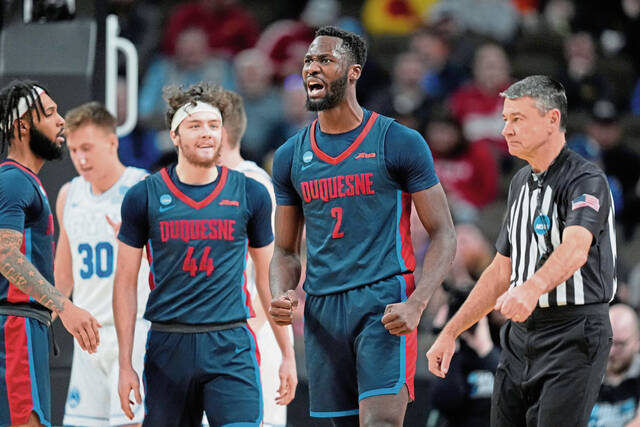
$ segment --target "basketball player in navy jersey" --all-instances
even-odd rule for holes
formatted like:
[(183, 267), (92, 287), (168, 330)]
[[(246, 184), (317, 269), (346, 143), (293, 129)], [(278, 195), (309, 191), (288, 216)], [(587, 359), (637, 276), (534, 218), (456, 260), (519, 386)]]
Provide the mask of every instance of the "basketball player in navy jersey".
[[(305, 323), (306, 360), (310, 391), (311, 416), (331, 418), (337, 426), (402, 426), (407, 401), (412, 400), (416, 358), (416, 328), (430, 297), (447, 273), (455, 253), (455, 233), (444, 193), (435, 174), (431, 154), (423, 138), (417, 133), (388, 118), (362, 108), (356, 100), (356, 86), (366, 59), (366, 48), (363, 40), (355, 34), (332, 27), (319, 28), (305, 56), (302, 74), (307, 89), (307, 108), (318, 112), (318, 119), (285, 142), (276, 152), (273, 173), (276, 192), (276, 245), (270, 275), (273, 297), (270, 312), (278, 324), (290, 324), (297, 303), (294, 291), (300, 276), (299, 252), (302, 229), (306, 225), (307, 253)], [(412, 199), (422, 223), (431, 237), (422, 276), (414, 287), (415, 260), (410, 240), (409, 220)]]
[(62, 154), (64, 120), (57, 111), (57, 105), (42, 86), (30, 81), (14, 81), (0, 91), (0, 130), (1, 138), (0, 153), (8, 143), (8, 154), (6, 160), (0, 163), (0, 426), (51, 426), (49, 362), (49, 331), (52, 311), (60, 317), (65, 327), (77, 340), (83, 350), (95, 353), (99, 340), (98, 329), (100, 325), (92, 315), (74, 305), (53, 286), (53, 219), (46, 193), (36, 174), (47, 160), (59, 158)]
[[(144, 317), (152, 323), (148, 339), (143, 378), (146, 387), (144, 427), (179, 427), (200, 426), (204, 409), (210, 426), (234, 425), (257, 426), (262, 423), (262, 400), (258, 365), (259, 357), (253, 332), (248, 328), (246, 320), (253, 315), (244, 269), (248, 251), (260, 277), (264, 277), (273, 249), (271, 223), (271, 202), (267, 190), (259, 183), (239, 172), (216, 166), (220, 150), (223, 120), (230, 108), (229, 96), (220, 86), (203, 83), (184, 89), (171, 87), (164, 90), (170, 108), (167, 114), (172, 141), (178, 150), (178, 163), (150, 176), (130, 189), (123, 202), (114, 293), (114, 316), (119, 345), (120, 374), (119, 391), (122, 408), (129, 417), (133, 416), (129, 402), (132, 393), (140, 404), (139, 381), (131, 363), (136, 306), (136, 278), (145, 244), (151, 267), (150, 281), (151, 289)], [(263, 305), (268, 308), (270, 297), (267, 280), (260, 280), (257, 284)], [(274, 332), (282, 335), (278, 341), (286, 344), (286, 330), (276, 326)]]

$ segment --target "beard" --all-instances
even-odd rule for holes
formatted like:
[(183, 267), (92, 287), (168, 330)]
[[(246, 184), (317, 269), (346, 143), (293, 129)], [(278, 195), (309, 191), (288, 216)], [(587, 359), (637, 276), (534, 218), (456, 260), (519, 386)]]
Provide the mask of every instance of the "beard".
[(306, 105), (307, 111), (321, 111), (333, 108), (339, 104), (344, 99), (346, 91), (348, 76), (346, 70), (343, 75), (329, 84), (325, 97), (317, 100), (311, 100), (307, 91)]
[(59, 159), (63, 156), (64, 150), (63, 145), (58, 145), (33, 126), (32, 125), (29, 131), (30, 135), (29, 145), (32, 152), (38, 157), (47, 161), (52, 160)]
[(185, 160), (192, 165), (197, 167), (204, 168), (211, 168), (215, 166), (219, 162), (220, 156), (221, 144), (219, 144), (213, 156), (214, 157), (207, 157), (199, 156), (196, 152), (197, 149), (191, 148), (186, 148), (180, 141), (178, 144), (179, 152), (181, 152)]

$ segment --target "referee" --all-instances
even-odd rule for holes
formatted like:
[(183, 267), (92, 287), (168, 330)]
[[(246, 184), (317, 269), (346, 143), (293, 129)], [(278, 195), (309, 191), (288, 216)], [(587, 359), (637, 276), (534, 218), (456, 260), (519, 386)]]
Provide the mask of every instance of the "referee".
[(507, 211), (496, 243), (497, 253), (456, 315), (450, 320), (427, 353), (430, 371), (440, 377), (445, 377), (455, 348), (455, 338), (493, 309), (499, 310), (508, 320), (501, 331), (502, 353), (496, 374), (492, 401), (491, 426), (586, 426), (604, 375), (612, 336), (607, 307), (616, 292), (616, 251), (613, 208), (607, 179), (601, 170), (567, 148), (565, 141), (567, 102), (563, 86), (547, 76), (531, 76), (515, 83), (500, 95), (504, 97), (503, 117), (505, 122), (503, 132), (511, 154), (529, 162), (513, 176), (510, 186)]

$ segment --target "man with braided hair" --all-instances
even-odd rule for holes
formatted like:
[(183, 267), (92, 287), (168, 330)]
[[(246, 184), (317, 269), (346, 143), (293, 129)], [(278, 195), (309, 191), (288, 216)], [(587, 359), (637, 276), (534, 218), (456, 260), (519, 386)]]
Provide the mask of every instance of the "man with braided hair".
[(50, 426), (49, 330), (52, 311), (60, 317), (65, 327), (77, 340), (82, 349), (94, 353), (99, 343), (98, 322), (90, 313), (77, 307), (53, 286), (53, 219), (46, 193), (36, 174), (47, 160), (59, 158), (62, 154), (64, 120), (58, 113), (56, 104), (41, 85), (28, 81), (14, 81), (0, 91), (0, 152), (8, 145), (7, 159), (0, 164), (0, 426)]
[[(132, 418), (130, 392), (140, 404), (139, 380), (131, 364), (131, 357), (136, 309), (136, 278), (144, 245), (151, 265), (150, 293), (144, 317), (151, 322), (143, 377), (146, 391), (144, 427), (179, 427), (200, 426), (204, 409), (210, 426), (228, 425), (259, 426), (262, 421), (262, 394), (260, 385), (259, 358), (254, 334), (247, 325), (246, 319), (254, 315), (244, 272), (247, 250), (257, 270), (259, 294), (263, 307), (267, 307), (271, 297), (265, 277), (273, 247), (271, 224), (271, 200), (265, 187), (241, 173), (216, 164), (219, 158), (223, 123), (231, 108), (229, 96), (221, 86), (202, 83), (186, 88), (167, 87), (164, 94), (170, 107), (167, 114), (171, 138), (178, 151), (178, 163), (164, 169), (132, 187), (123, 200), (114, 293), (114, 316), (119, 345), (120, 372), (119, 391), (122, 409)], [(273, 331), (281, 336), (278, 343), (287, 343), (286, 329), (277, 327)]]

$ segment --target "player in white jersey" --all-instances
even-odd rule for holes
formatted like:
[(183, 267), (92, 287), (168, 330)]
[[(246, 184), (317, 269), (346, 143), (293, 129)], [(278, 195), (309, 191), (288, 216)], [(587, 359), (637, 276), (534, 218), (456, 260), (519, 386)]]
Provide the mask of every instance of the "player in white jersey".
[[(139, 426), (143, 419), (144, 410), (141, 404), (136, 407), (134, 420), (129, 420), (121, 410), (118, 394), (118, 347), (112, 311), (112, 293), (117, 250), (116, 237), (120, 222), (120, 209), (123, 198), (128, 189), (146, 176), (147, 172), (141, 169), (123, 166), (117, 157), (118, 141), (115, 131), (116, 120), (101, 104), (93, 102), (74, 108), (67, 115), (66, 129), (67, 143), (74, 166), (80, 175), (62, 187), (58, 196), (56, 208), (60, 230), (54, 270), (56, 287), (67, 296), (73, 292), (74, 304), (91, 311), (102, 325), (101, 344), (95, 354), (80, 352), (78, 345), (74, 347), (72, 370), (65, 410), (64, 425), (81, 426)], [(138, 277), (138, 308), (133, 357), (134, 369), (142, 371), (148, 323), (142, 316), (149, 292), (148, 279), (149, 268), (146, 263), (141, 267)]]
[[(279, 371), (283, 357), (272, 329), (267, 320), (267, 315), (257, 299), (254, 273), (252, 263), (248, 260), (246, 274), (256, 316), (249, 320), (249, 325), (256, 334), (260, 356), (260, 368), (263, 397), (263, 406), (264, 410), (263, 425), (267, 427), (284, 427), (286, 423), (286, 406), (291, 400), (284, 400), (280, 396), (285, 389), (292, 389), (291, 397), (295, 396), (295, 389), (297, 385), (297, 375), (292, 375), (296, 382), (292, 383), (281, 380), (286, 377)], [(228, 91), (232, 101), (232, 110), (225, 119), (220, 158), (221, 163), (231, 169), (239, 171), (263, 184), (267, 189), (272, 199), (272, 205), (275, 206), (275, 196), (271, 179), (267, 172), (251, 161), (244, 160), (240, 153), (240, 142), (247, 126), (247, 121), (242, 99), (239, 95), (232, 91)], [(295, 358), (293, 352), (293, 330), (288, 326), (290, 341), (289, 346), (290, 354), (284, 355), (292, 360), (289, 369), (293, 369), (295, 374)]]

